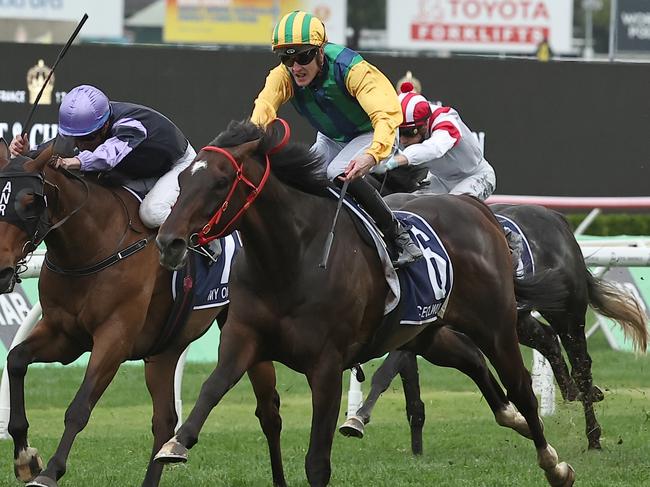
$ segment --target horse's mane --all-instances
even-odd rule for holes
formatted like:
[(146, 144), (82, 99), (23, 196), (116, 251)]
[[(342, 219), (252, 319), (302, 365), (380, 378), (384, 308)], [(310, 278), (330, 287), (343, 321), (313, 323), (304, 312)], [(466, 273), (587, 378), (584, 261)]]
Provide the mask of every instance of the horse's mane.
[[(290, 142), (276, 153), (270, 155), (272, 173), (281, 181), (301, 191), (314, 194), (325, 194), (325, 190), (330, 183), (326, 175), (324, 160), (303, 144)], [(261, 139), (257, 155), (263, 155), (277, 145), (281, 136), (273, 131), (267, 132), (249, 120), (231, 121), (225, 131), (221, 132), (210, 144), (219, 147), (234, 147), (253, 140)]]

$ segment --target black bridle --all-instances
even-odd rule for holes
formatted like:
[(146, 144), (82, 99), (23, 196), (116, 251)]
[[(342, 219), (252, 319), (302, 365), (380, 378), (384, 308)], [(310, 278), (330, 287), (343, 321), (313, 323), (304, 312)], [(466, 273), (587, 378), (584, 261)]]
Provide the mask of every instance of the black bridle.
[[(20, 160), (13, 160), (8, 170), (0, 172), (0, 220), (12, 224), (24, 232), (29, 237), (23, 246), (21, 256), (15, 266), (11, 289), (21, 281), (20, 275), (27, 270), (26, 262), (32, 254), (43, 241), (49, 233), (60, 227), (80, 210), (87, 202), (89, 195), (88, 183), (81, 177), (64, 169), (66, 175), (79, 181), (84, 185), (85, 193), (83, 201), (67, 215), (56, 223), (52, 225), (48, 213), (48, 203), (44, 185), (49, 185), (58, 193), (59, 189), (56, 185), (46, 180), (43, 172), (28, 172), (24, 171)], [(24, 204), (25, 198), (33, 195), (33, 200), (27, 208)]]

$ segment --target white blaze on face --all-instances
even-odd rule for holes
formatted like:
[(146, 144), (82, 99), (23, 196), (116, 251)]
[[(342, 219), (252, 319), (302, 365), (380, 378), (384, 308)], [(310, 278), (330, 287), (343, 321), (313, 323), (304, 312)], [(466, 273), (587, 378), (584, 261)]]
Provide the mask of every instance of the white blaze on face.
[(193, 175), (197, 172), (203, 170), (207, 168), (207, 162), (203, 160), (197, 160), (192, 164), (191, 171), (191, 175)]

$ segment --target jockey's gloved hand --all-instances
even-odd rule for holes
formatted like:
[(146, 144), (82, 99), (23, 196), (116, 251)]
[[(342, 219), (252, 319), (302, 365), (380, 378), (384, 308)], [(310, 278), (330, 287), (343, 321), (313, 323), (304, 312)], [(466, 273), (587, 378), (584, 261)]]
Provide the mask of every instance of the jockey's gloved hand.
[(393, 155), (390, 158), (383, 161), (373, 169), (373, 173), (381, 175), (385, 173), (390, 170), (396, 169), (399, 165), (395, 159)]

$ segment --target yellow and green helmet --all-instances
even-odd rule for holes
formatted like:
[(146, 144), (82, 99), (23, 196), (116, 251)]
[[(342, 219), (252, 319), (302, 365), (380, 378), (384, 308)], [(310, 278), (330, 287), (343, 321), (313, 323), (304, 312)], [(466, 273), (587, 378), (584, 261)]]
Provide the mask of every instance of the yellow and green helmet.
[(292, 49), (296, 52), (315, 46), (319, 47), (323, 45), (327, 42), (327, 38), (324, 24), (320, 19), (304, 11), (297, 10), (289, 13), (283, 16), (273, 30), (272, 39), (272, 49), (275, 51), (279, 50)]

